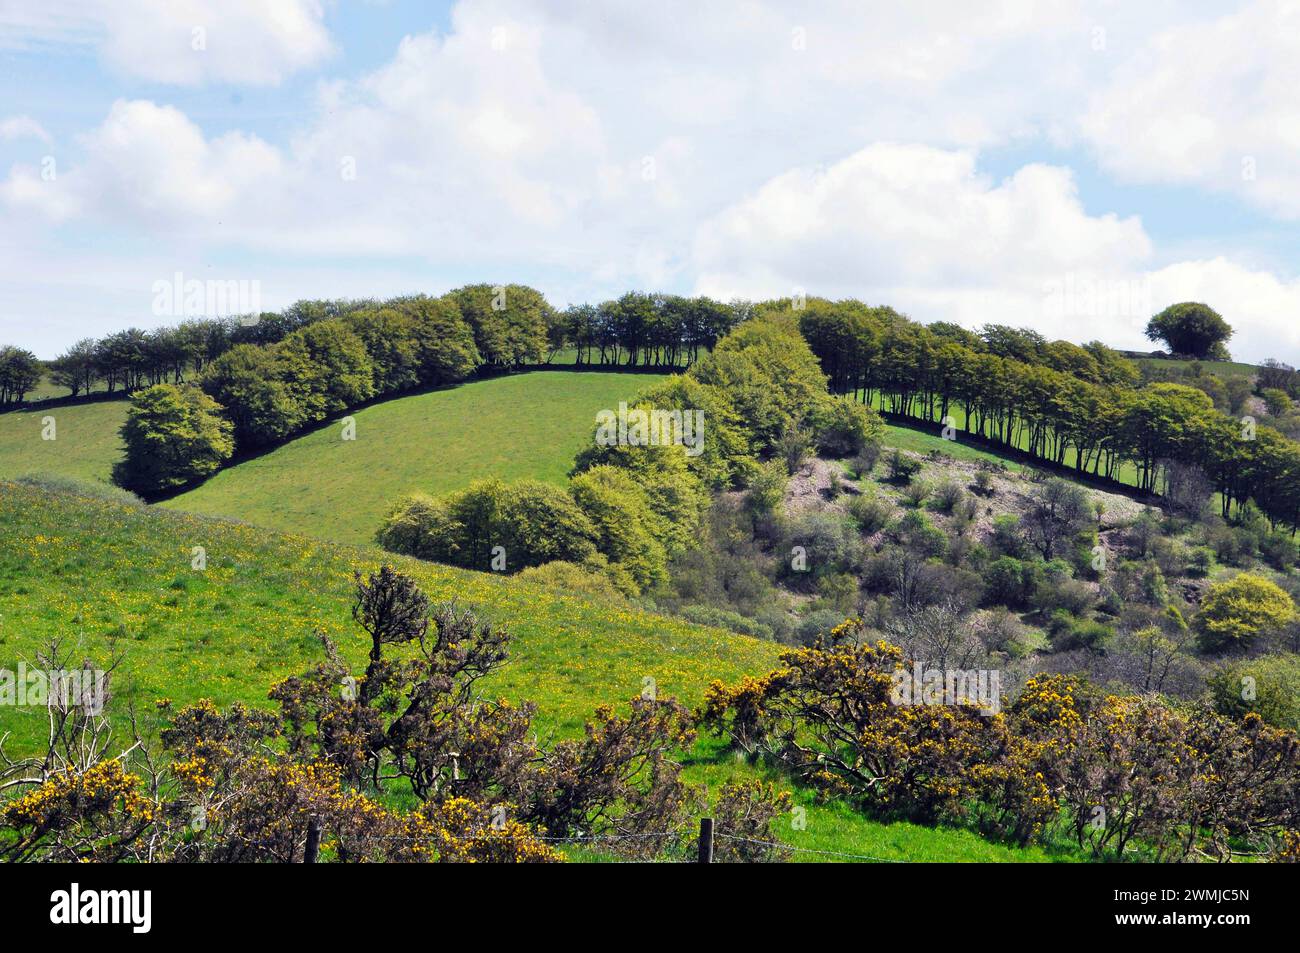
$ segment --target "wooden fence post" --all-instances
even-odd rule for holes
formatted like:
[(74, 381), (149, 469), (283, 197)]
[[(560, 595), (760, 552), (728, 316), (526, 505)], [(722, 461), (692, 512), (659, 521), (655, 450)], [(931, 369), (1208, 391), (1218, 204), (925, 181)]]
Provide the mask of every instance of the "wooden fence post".
[(304, 863), (313, 864), (317, 862), (322, 831), (322, 823), (320, 817), (312, 816), (309, 820), (304, 857)]
[(714, 819), (705, 817), (700, 820), (698, 851), (698, 864), (712, 864), (714, 848)]

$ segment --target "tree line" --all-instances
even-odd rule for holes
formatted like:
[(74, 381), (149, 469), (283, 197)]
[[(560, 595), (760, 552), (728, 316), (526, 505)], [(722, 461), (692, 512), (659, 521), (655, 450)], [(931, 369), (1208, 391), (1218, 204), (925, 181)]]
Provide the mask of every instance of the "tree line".
[(576, 350), (576, 364), (672, 367), (696, 362), (701, 351), (711, 351), (717, 341), (751, 314), (751, 306), (742, 302), (724, 303), (708, 298), (632, 292), (597, 305), (574, 305), (562, 312), (553, 328), (552, 343), (557, 348), (570, 347)]
[(457, 384), (480, 369), (510, 370), (541, 363), (565, 347), (574, 346), (578, 363), (658, 366), (696, 359), (739, 320), (740, 310), (705, 300), (634, 294), (600, 307), (576, 306), (558, 313), (539, 291), (526, 286), (477, 284), (462, 287), (440, 297), (417, 295), (381, 301), (304, 302), (251, 323), (237, 320), (195, 320), (149, 333), (133, 329), (76, 345), (55, 362), (55, 380), (83, 393), (97, 381), (133, 393), (133, 405), (123, 430), (127, 454), (114, 473), (119, 485), (150, 497), (208, 477), (233, 455), (267, 447), (370, 400), (418, 389)]
[[(552, 360), (561, 350), (574, 349), (576, 364), (672, 367), (692, 363), (750, 313), (745, 303), (724, 304), (708, 298), (634, 292), (599, 304), (578, 304), (557, 312), (537, 290), (526, 286), (477, 284), (459, 288), (438, 299), (457, 309), (473, 331), (480, 364), (493, 368), (511, 368)], [(231, 317), (186, 319), (176, 325), (147, 331), (133, 327), (98, 338), (83, 338), (47, 364), (51, 381), (77, 397), (96, 391), (130, 393), (143, 387), (197, 379), (208, 365), (238, 345), (272, 346), (311, 324), (385, 312), (407, 313), (432, 299), (415, 294), (388, 299), (348, 299), (300, 301), (282, 311)], [(32, 352), (10, 346), (0, 350), (0, 407), (20, 403), (40, 382), (44, 367)]]
[(854, 300), (832, 302), (815, 298), (798, 311), (801, 330), (828, 375), (832, 389), (899, 415), (950, 428), (1049, 463), (1112, 480), (1128, 480), (1146, 492), (1164, 493), (1190, 469), (1201, 474), (1220, 495), (1225, 519), (1254, 503), (1274, 525), (1300, 527), (1300, 445), (1248, 417), (1237, 419), (1215, 409), (1212, 399), (1199, 388), (1162, 382), (1139, 388), (1136, 367), (1099, 341), (1081, 346), (1062, 341), (1049, 342), (1036, 332), (989, 324), (978, 334), (947, 323), (919, 324), (886, 307), (871, 307)]

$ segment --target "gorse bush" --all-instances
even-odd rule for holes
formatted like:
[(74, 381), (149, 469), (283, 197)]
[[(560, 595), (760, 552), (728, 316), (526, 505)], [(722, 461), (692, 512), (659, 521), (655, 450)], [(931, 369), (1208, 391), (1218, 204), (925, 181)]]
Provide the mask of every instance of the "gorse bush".
[[(296, 862), (304, 860), (310, 830), (318, 834), (320, 860), (454, 863), (553, 862), (564, 859), (547, 841), (583, 836), (608, 840), (605, 851), (642, 859), (682, 851), (705, 804), (703, 793), (683, 782), (678, 758), (695, 740), (694, 717), (672, 697), (634, 698), (624, 707), (600, 706), (577, 739), (542, 746), (533, 725), (534, 704), (484, 700), (479, 683), (507, 663), (508, 633), (453, 604), (432, 605), (411, 579), (385, 567), (358, 580), (352, 615), (368, 646), (364, 670), (352, 671), (333, 641), (322, 635), (321, 659), (314, 668), (271, 685), (272, 712), (234, 705), (223, 711), (206, 699), (173, 712), (164, 707), (163, 760), (140, 756), (141, 741), (115, 756), (109, 753), (111, 724), (78, 704), (52, 710), (56, 728), (45, 756), (29, 761), (4, 760), (0, 780), (0, 860), (82, 862)], [(735, 835), (771, 834), (770, 820), (789, 805), (789, 793), (767, 786), (726, 788), (718, 815)]]
[[(1009, 708), (992, 712), (982, 708), (990, 699), (968, 695), (946, 702), (898, 695), (898, 674), (912, 671), (901, 650), (885, 641), (868, 642), (860, 621), (848, 620), (808, 646), (782, 654), (782, 669), (730, 686), (714, 682), (701, 710), (700, 726), (747, 750), (761, 752), (801, 780), (878, 817), (965, 824), (990, 835), (1022, 843), (1049, 840), (1060, 830), (1098, 857), (1182, 860), (1200, 856), (1223, 860), (1245, 845), (1261, 854), (1276, 851), (1300, 822), (1294, 791), (1300, 783), (1300, 744), (1293, 733), (1269, 727), (1253, 712), (1236, 722), (1204, 709), (1176, 711), (1151, 698), (1101, 695), (1076, 676), (1034, 676)], [(1099, 804), (1105, 812), (1104, 823), (1096, 823)]]

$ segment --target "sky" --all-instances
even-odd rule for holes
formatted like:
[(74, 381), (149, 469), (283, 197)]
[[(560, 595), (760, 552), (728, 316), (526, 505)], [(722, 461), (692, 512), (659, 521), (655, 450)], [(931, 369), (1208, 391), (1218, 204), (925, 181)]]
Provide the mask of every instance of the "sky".
[[(300, 299), (439, 293), (469, 282), (533, 284), (558, 307), (639, 290), (753, 299), (804, 294), (888, 304), (918, 320), (1027, 325), (1050, 337), (1149, 351), (1142, 331), (1149, 316), (1178, 300), (1206, 301), (1237, 330), (1229, 346), (1237, 360), (1300, 363), (1300, 82), (1300, 5), (1281, 2), (849, 2), (618, 0), (591, 2), (340, 0), (0, 0), (0, 340), (51, 358), (81, 337), (176, 323), (196, 308), (276, 310)], [(224, 304), (211, 290), (239, 288)]]

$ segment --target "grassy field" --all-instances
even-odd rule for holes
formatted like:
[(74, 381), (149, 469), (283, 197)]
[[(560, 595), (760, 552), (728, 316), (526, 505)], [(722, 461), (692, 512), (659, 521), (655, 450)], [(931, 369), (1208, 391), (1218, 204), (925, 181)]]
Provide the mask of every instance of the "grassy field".
[[(1200, 364), (1207, 374), (1223, 378), (1236, 377), (1253, 377), (1260, 369), (1255, 365), (1237, 362), (1215, 361), (1201, 361)], [(1161, 369), (1182, 371), (1199, 362), (1188, 360), (1153, 358), (1130, 359), (1140, 367), (1149, 367), (1156, 370)]]
[[(108, 481), (114, 464), (121, 457), (122, 447), (118, 432), (125, 418), (128, 402), (115, 400), (34, 411), (12, 411), (0, 414), (0, 480), (32, 473), (50, 473), (81, 480)], [(42, 439), (45, 417), (54, 417), (54, 440)]]
[(938, 451), (960, 460), (983, 460), (1005, 464), (1009, 470), (1023, 470), (1022, 464), (1007, 456), (970, 444), (946, 440), (939, 436), (922, 430), (891, 424), (887, 424), (883, 442), (885, 447), (902, 449), (919, 453)]
[(396, 498), (413, 491), (439, 494), (464, 487), (472, 480), (492, 476), (508, 481), (526, 478), (562, 483), (582, 443), (589, 439), (597, 410), (611, 408), (662, 377), (656, 375), (556, 372), (531, 373), (468, 383), (455, 388), (387, 401), (355, 413), (356, 441), (343, 441), (336, 421), (270, 452), (226, 469), (202, 485), (164, 504), (170, 508), (238, 519), (276, 529), (350, 543), (369, 542)]
[[(321, 657), (313, 631), (330, 633), (350, 662), (360, 667), (366, 648), (349, 616), (351, 573), (387, 559), (414, 576), (434, 599), (456, 599), (512, 631), (512, 660), (486, 687), (495, 695), (538, 702), (542, 737), (573, 736), (598, 702), (630, 699), (652, 677), (660, 691), (696, 705), (709, 681), (765, 671), (776, 663), (777, 645), (624, 607), (599, 605), (510, 579), (388, 556), (371, 547), (349, 547), (204, 517), (0, 482), (0, 669), (27, 662), (52, 638), (61, 638), (81, 656), (102, 661), (114, 643), (126, 653), (117, 674), (110, 714), (133, 706), (148, 734), (163, 723), (155, 702), (164, 698), (178, 706), (206, 696), (223, 705), (236, 700), (265, 706), (268, 686), (279, 677), (305, 670)], [(795, 792), (808, 811), (806, 829), (780, 829), (783, 840), (809, 851), (831, 851), (887, 860), (1042, 861), (1070, 858), (1038, 849), (1019, 850), (985, 841), (966, 831), (870, 822), (841, 805), (816, 803), (809, 792)], [(715, 794), (725, 779), (759, 770), (724, 753), (708, 739), (690, 753), (687, 776)], [(31, 752), (47, 727), (40, 708), (0, 706), (0, 733), (9, 732), (12, 753)], [(195, 545), (206, 548), (207, 569), (191, 569)], [(805, 853), (796, 860), (834, 859), (823, 853)]]

